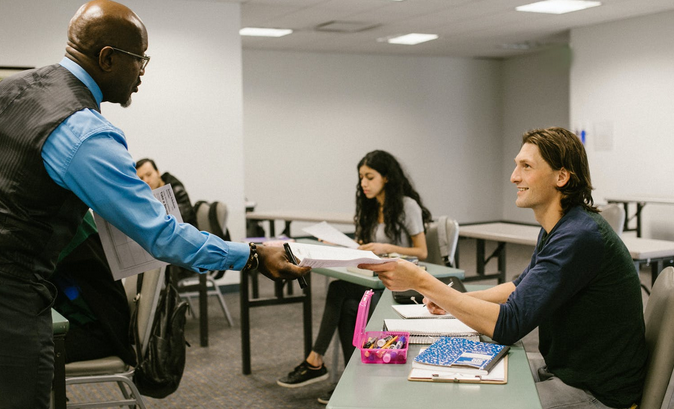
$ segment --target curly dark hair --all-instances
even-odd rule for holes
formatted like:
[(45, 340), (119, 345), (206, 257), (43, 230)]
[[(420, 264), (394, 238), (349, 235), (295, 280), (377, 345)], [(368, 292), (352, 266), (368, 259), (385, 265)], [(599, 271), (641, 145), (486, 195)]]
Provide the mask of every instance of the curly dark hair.
[[(403, 203), (403, 197), (408, 196), (418, 203), (422, 211), (422, 218), (424, 225), (432, 220), (431, 212), (423, 205), (420, 197), (396, 158), (387, 152), (380, 150), (375, 150), (365, 155), (358, 164), (357, 169), (365, 165), (375, 170), (388, 180), (384, 187), (385, 201), (383, 210), (386, 236), (396, 243), (400, 243), (401, 235), (405, 230), (404, 226), (405, 218)], [(368, 199), (364, 193), (359, 179), (356, 191), (356, 214), (354, 218), (356, 229), (355, 238), (365, 243), (372, 242), (378, 221), (379, 209), (379, 204), (376, 198)]]
[(571, 208), (579, 205), (592, 212), (597, 212), (591, 193), (593, 189), (591, 181), (589, 166), (586, 153), (583, 144), (575, 134), (561, 127), (550, 127), (552, 128), (530, 130), (522, 136), (522, 144), (529, 143), (537, 146), (543, 159), (548, 163), (553, 170), (566, 169), (570, 175), (569, 181), (563, 186), (557, 188), (562, 194), (561, 205), (563, 214), (567, 213)]

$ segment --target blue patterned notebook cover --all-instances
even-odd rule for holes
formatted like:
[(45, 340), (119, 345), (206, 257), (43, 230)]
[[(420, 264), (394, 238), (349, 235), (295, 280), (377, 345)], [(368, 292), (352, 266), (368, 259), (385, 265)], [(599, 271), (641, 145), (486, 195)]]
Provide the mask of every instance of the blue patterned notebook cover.
[[(482, 370), (489, 370), (496, 357), (508, 347), (497, 344), (472, 341), (464, 338), (446, 337), (442, 337), (436, 341), (416, 357), (414, 361), (424, 364), (448, 367), (460, 365)], [(472, 354), (486, 355), (486, 357), (475, 356)]]

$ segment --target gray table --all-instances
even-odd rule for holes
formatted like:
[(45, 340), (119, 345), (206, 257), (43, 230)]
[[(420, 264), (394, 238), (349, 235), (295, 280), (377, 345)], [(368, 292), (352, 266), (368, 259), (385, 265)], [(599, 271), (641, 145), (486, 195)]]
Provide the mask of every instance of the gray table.
[[(407, 377), (410, 372), (413, 358), (419, 353), (421, 345), (409, 345), (407, 364), (401, 365), (365, 364), (360, 361), (360, 351), (356, 349), (345, 370), (327, 406), (330, 409), (377, 408), (387, 409), (436, 408), (459, 408), (464, 409), (497, 408), (502, 409), (541, 408), (540, 403), (524, 349), (520, 342), (511, 347), (508, 366), (508, 381), (505, 385), (417, 382), (408, 381)], [(391, 291), (385, 290), (372, 316), (366, 329), (371, 332), (381, 330), (384, 318), (398, 318), (397, 314), (391, 308), (393, 301)], [(477, 286), (467, 285), (468, 290), (474, 290)]]
[[(632, 231), (636, 231), (637, 237), (641, 237), (642, 224), (641, 213), (647, 203), (665, 204), (674, 205), (674, 198), (643, 196), (610, 196), (604, 199), (609, 203), (618, 203), (623, 205), (625, 211), (624, 232)], [(636, 203), (636, 213), (629, 217), (629, 203)], [(636, 218), (636, 228), (629, 228), (629, 222), (634, 218)]]
[[(461, 226), (459, 236), (477, 239), (477, 277), (467, 277), (464, 281), (489, 278), (497, 278), (499, 283), (505, 282), (506, 276), (506, 243), (512, 243), (535, 246), (541, 226), (535, 226), (501, 222), (487, 223)], [(638, 271), (641, 265), (645, 263), (651, 265), (652, 282), (654, 282), (666, 263), (674, 259), (674, 241), (658, 240), (627, 236), (621, 236)], [(485, 275), (485, 267), (488, 261), (496, 255), (498, 262), (498, 273), (489, 275)], [(496, 250), (489, 256), (485, 258), (485, 241), (494, 241), (498, 243)]]

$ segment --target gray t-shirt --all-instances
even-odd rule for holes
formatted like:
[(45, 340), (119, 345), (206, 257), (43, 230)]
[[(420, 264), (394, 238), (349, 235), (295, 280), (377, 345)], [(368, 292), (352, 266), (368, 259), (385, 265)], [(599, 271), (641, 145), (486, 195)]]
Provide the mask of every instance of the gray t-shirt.
[(374, 242), (381, 243), (389, 243), (404, 247), (411, 247), (412, 245), (410, 237), (418, 234), (424, 231), (424, 228), (421, 208), (415, 200), (409, 197), (403, 197), (403, 209), (405, 216), (404, 224), (405, 230), (401, 235), (400, 243), (393, 243), (392, 239), (386, 236), (385, 229), (385, 223), (379, 223), (376, 229)]

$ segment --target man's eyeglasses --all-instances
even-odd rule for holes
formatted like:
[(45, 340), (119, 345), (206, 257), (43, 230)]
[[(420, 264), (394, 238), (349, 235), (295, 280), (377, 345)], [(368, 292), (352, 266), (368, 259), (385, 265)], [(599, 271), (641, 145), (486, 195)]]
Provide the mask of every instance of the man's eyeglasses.
[(145, 70), (146, 67), (149, 62), (151, 57), (147, 55), (141, 55), (137, 54), (124, 50), (115, 47), (109, 46), (112, 50), (127, 54), (131, 56), (141, 60), (142, 61), (141, 70), (141, 71)]

